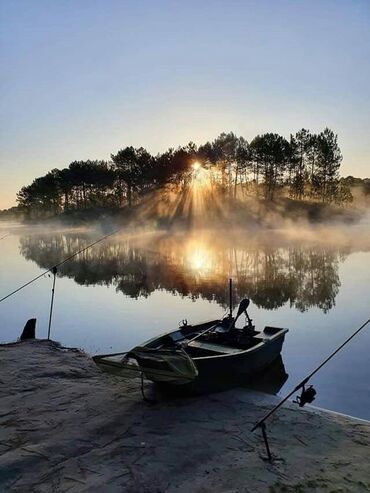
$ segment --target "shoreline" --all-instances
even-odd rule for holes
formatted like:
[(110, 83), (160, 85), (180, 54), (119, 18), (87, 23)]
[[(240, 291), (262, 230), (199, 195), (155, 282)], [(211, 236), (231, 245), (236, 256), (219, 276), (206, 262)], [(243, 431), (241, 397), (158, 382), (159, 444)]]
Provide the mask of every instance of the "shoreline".
[(363, 418), (358, 417), (332, 410), (308, 404), (304, 407), (308, 410), (312, 412), (317, 412), (318, 414), (323, 413), (344, 418), (370, 425), (370, 420)]
[[(241, 227), (274, 229), (289, 224), (299, 224), (303, 222), (306, 226), (324, 226), (332, 224), (355, 225), (361, 222), (369, 213), (370, 201), (358, 200), (354, 202), (342, 204), (328, 203), (308, 198), (300, 199), (294, 199), (286, 195), (281, 195), (272, 200), (250, 196), (241, 200), (234, 199), (231, 203), (225, 202), (229, 214), (227, 221), (218, 215), (216, 219), (211, 217), (205, 222), (215, 229), (229, 227), (230, 221), (236, 229)], [(125, 226), (133, 227), (137, 226), (145, 228), (152, 227), (170, 230), (175, 228), (187, 230), (194, 228), (195, 224), (190, 224), (184, 215), (173, 218), (171, 214), (162, 214), (158, 203), (155, 210), (148, 212), (147, 205), (152, 195), (148, 195), (145, 199), (130, 206), (126, 205), (122, 207), (107, 206), (97, 207), (92, 206), (85, 209), (72, 209), (57, 213), (50, 212), (42, 215), (32, 217), (23, 212), (7, 214), (6, 211), (0, 211), (0, 222), (19, 223), (26, 227), (49, 227), (55, 225), (62, 227), (77, 227), (96, 226), (107, 220), (117, 228)], [(200, 222), (201, 227), (204, 228), (204, 224)]]
[[(370, 422), (313, 406), (302, 409), (289, 402), (268, 421), (267, 431), (274, 460), (270, 463), (264, 460), (265, 450), (261, 434), (249, 432), (251, 428), (280, 398), (241, 388), (218, 393), (184, 398), (162, 399), (151, 405), (142, 401), (139, 382), (102, 374), (88, 355), (76, 349), (63, 347), (51, 341), (35, 340), (0, 345), (0, 393), (2, 400), (0, 415), (0, 490), (13, 492), (32, 491), (91, 491), (160, 493), (184, 492), (263, 492), (370, 491), (368, 460), (370, 449)], [(145, 384), (146, 393), (153, 394), (153, 384)]]

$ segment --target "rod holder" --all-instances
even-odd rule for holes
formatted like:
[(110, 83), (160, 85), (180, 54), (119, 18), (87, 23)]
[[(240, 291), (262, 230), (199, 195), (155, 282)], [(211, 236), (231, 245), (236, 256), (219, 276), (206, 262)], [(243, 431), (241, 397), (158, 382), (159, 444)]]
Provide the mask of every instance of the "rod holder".
[(272, 461), (272, 457), (269, 446), (266, 430), (266, 425), (263, 421), (260, 426), (262, 431), (262, 434), (266, 449), (267, 456), (267, 460)]
[(52, 291), (50, 307), (49, 319), (48, 330), (48, 334), (47, 339), (50, 340), (50, 336), (51, 328), (52, 317), (54, 301), (55, 287), (57, 273), (57, 269), (58, 268), (54, 267), (52, 269), (53, 278)]
[(232, 317), (233, 307), (232, 290), (232, 280), (230, 277), (229, 282), (229, 310), (230, 318)]

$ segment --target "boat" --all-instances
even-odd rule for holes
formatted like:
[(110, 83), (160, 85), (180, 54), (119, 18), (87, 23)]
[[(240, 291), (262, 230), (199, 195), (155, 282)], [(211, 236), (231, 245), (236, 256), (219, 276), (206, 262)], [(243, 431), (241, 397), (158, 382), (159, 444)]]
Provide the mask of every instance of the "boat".
[[(285, 336), (289, 329), (269, 326), (265, 326), (263, 330), (256, 330), (247, 312), (249, 299), (242, 299), (236, 317), (232, 317), (232, 309), (226, 317), (193, 325), (183, 321), (178, 329), (164, 333), (147, 341), (127, 352), (93, 356), (94, 361), (102, 370), (116, 375), (127, 376), (129, 372), (140, 372), (142, 377), (165, 386), (191, 386), (225, 377), (230, 378), (242, 376), (250, 377), (264, 370), (279, 357)], [(243, 312), (246, 316), (246, 325), (237, 328), (236, 323)]]

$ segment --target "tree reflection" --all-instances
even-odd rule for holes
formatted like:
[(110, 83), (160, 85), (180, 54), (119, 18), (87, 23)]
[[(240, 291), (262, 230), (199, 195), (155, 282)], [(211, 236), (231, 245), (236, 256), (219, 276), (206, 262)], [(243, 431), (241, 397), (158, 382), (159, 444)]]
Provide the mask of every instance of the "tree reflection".
[[(83, 285), (113, 285), (116, 289), (133, 298), (146, 297), (156, 290), (164, 290), (194, 299), (200, 297), (215, 301), (226, 307), (228, 303), (227, 279), (232, 276), (235, 303), (247, 295), (259, 308), (276, 309), (287, 304), (303, 312), (315, 306), (326, 312), (334, 306), (340, 285), (338, 266), (348, 252), (342, 248), (334, 248), (317, 244), (292, 243), (281, 239), (272, 240), (271, 236), (250, 238), (243, 234), (224, 234), (200, 232), (192, 234), (161, 234), (145, 235), (139, 238), (119, 238), (107, 240), (82, 253), (59, 268), (59, 275), (71, 278), (77, 283)], [(91, 243), (92, 237), (88, 233), (68, 233), (23, 236), (20, 241), (20, 253), (28, 260), (34, 261), (42, 268), (48, 268)]]

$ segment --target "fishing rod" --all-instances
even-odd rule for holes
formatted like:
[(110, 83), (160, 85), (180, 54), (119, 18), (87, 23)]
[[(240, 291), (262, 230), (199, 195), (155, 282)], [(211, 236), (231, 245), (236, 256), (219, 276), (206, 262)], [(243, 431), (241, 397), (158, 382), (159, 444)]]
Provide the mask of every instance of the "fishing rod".
[(125, 228), (120, 228), (107, 234), (95, 241), (71, 255), (66, 258), (58, 263), (52, 266), (48, 269), (22, 285), (10, 293), (0, 299), (0, 303), (4, 301), (8, 298), (20, 291), (42, 277), (55, 269), (59, 268), (59, 267), (78, 255), (89, 249), (95, 245), (116, 234), (123, 230)]
[(265, 421), (273, 414), (296, 392), (300, 389), (302, 389), (301, 396), (297, 398), (297, 402), (301, 408), (307, 403), (313, 402), (316, 392), (311, 385), (307, 390), (305, 386), (312, 377), (330, 360), (348, 343), (370, 322), (370, 318), (365, 322), (349, 337), (337, 348), (317, 367), (294, 388), (291, 392), (260, 420), (255, 424), (251, 431), (254, 432), (259, 427), (261, 428), (263, 437), (265, 443), (268, 459), (271, 460), (272, 458), (267, 440), (266, 427)]

